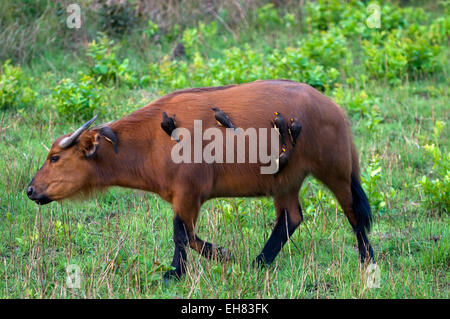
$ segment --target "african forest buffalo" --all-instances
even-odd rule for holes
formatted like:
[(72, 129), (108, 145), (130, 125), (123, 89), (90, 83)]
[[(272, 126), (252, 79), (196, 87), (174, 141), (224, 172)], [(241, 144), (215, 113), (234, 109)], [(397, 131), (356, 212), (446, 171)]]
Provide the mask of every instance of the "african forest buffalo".
[[(373, 252), (366, 235), (372, 220), (369, 203), (360, 183), (359, 162), (348, 121), (344, 111), (331, 100), (309, 85), (286, 80), (263, 80), (239, 85), (179, 90), (165, 96), (119, 120), (88, 129), (92, 120), (73, 133), (60, 137), (54, 142), (44, 163), (27, 188), (28, 197), (41, 205), (113, 186), (118, 186), (154, 192), (172, 205), (174, 213), (173, 221), (175, 250), (172, 265), (175, 269), (167, 272), (163, 278), (179, 277), (186, 271), (186, 245), (206, 257), (230, 257), (229, 251), (200, 239), (195, 233), (195, 227), (201, 206), (207, 200), (218, 197), (247, 197), (270, 196), (274, 198), (277, 222), (269, 239), (253, 263), (257, 265), (269, 265), (303, 219), (298, 194), (306, 175), (311, 174), (325, 184), (336, 196), (356, 235), (361, 261), (373, 261)], [(167, 135), (161, 127), (162, 112), (175, 116), (176, 126), (194, 131), (194, 120), (202, 120), (203, 129), (210, 127), (225, 131), (224, 127), (217, 128), (212, 107), (218, 107), (237, 128), (270, 128), (274, 112), (281, 114), (287, 119), (296, 117), (301, 123), (302, 128), (294, 149), (288, 144), (290, 151), (288, 163), (279, 174), (260, 174), (261, 162), (227, 163), (222, 162), (204, 163), (175, 163), (171, 157), (171, 149), (179, 143)]]

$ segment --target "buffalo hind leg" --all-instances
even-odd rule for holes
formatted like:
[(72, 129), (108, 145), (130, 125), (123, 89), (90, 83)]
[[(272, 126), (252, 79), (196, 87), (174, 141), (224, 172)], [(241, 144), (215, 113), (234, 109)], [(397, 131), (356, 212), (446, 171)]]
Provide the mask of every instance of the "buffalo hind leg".
[(359, 252), (360, 260), (363, 264), (366, 260), (367, 261), (375, 263), (374, 257), (373, 250), (371, 246), (367, 237), (366, 230), (369, 231), (372, 223), (372, 218), (370, 205), (367, 197), (361, 185), (359, 180), (353, 175), (351, 175), (350, 185), (352, 197), (352, 209), (356, 217), (357, 221), (356, 225), (352, 225), (354, 231), (357, 239)]
[(359, 254), (361, 263), (368, 261), (374, 262), (374, 257), (373, 250), (369, 242), (366, 232), (370, 230), (372, 219), (369, 202), (365, 193), (360, 184), (360, 182), (353, 174), (348, 178), (335, 178), (328, 176), (325, 178), (319, 178), (335, 195), (352, 227), (357, 239)]
[(277, 222), (268, 241), (267, 242), (261, 252), (256, 258), (252, 264), (256, 266), (263, 266), (270, 265), (289, 238), (290, 238), (298, 226), (303, 220), (302, 211), (298, 199), (298, 190), (286, 196), (280, 196), (275, 198), (275, 207), (277, 215)]

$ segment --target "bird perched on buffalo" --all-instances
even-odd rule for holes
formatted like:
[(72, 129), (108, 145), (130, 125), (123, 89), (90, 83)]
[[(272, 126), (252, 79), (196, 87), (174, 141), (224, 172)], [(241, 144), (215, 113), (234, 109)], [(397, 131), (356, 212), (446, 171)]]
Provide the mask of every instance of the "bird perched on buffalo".
[(215, 118), (218, 125), (227, 128), (231, 128), (235, 130), (237, 129), (232, 123), (230, 119), (228, 117), (223, 111), (216, 107), (213, 107), (212, 109), (215, 113)]
[(113, 130), (109, 127), (108, 126), (104, 126), (100, 128), (99, 127), (98, 131), (100, 134), (102, 136), (109, 142), (112, 144), (114, 149), (115, 153), (118, 153), (118, 146), (117, 148), (118, 141), (117, 137)]
[[(162, 118), (161, 127), (168, 135), (172, 137), (172, 133), (176, 128), (175, 114), (173, 117), (169, 117), (165, 112), (162, 112)], [(178, 142), (180, 141), (178, 136), (173, 138)]]
[(298, 136), (299, 136), (302, 129), (302, 125), (300, 123), (297, 118), (293, 117), (294, 118), (290, 118), (290, 122), (288, 128), (289, 135), (291, 140), (292, 146), (295, 147)]
[(284, 145), (282, 148), (282, 151), (278, 158), (276, 162), (278, 169), (274, 176), (275, 177), (287, 166), (289, 159), (290, 153)]
[(277, 132), (280, 136), (282, 145), (285, 145), (285, 138), (287, 134), (286, 122), (285, 121), (284, 117), (278, 112), (274, 112), (275, 117), (272, 123), (273, 127), (275, 128)]

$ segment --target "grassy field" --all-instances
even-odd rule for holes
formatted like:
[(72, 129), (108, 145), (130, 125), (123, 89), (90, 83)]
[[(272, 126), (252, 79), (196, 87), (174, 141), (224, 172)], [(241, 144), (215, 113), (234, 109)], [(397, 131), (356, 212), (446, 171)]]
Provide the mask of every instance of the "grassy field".
[[(90, 25), (89, 16), (83, 30), (63, 30), (66, 37), (59, 41), (40, 36), (23, 48), (1, 53), (0, 78), (0, 298), (450, 298), (450, 234), (448, 213), (450, 204), (448, 58), (449, 21), (448, 0), (439, 5), (419, 2), (403, 8), (395, 2), (381, 2), (381, 28), (369, 28), (365, 21), (371, 14), (364, 3), (331, 1), (308, 2), (301, 8), (289, 1), (279, 7), (259, 1), (240, 20), (224, 7), (196, 22), (183, 21), (166, 27), (155, 17), (140, 17), (131, 30), (115, 33), (111, 25), (100, 35), (101, 26)], [(252, 269), (251, 263), (266, 242), (274, 225), (275, 213), (271, 198), (223, 199), (211, 200), (203, 205), (198, 224), (198, 233), (204, 239), (231, 249), (235, 257), (235, 262), (208, 261), (189, 249), (187, 274), (181, 281), (163, 285), (162, 274), (169, 269), (173, 251), (171, 206), (153, 194), (114, 188), (85, 201), (54, 203), (40, 207), (26, 197), (25, 188), (44, 161), (51, 143), (59, 136), (75, 129), (94, 113), (100, 115), (99, 123), (117, 119), (161, 96), (179, 88), (239, 83), (268, 78), (287, 78), (316, 86), (345, 109), (351, 122), (361, 161), (363, 185), (372, 206), (374, 225), (369, 235), (380, 272), (379, 288), (368, 288), (366, 268), (359, 265), (355, 237), (342, 211), (329, 191), (313, 178), (307, 179), (299, 195), (306, 219), (268, 269)], [(10, 27), (0, 31), (0, 43), (17, 43), (21, 34), (27, 37), (38, 22), (14, 26), (5, 18)], [(66, 267), (75, 264), (81, 271), (81, 288), (68, 289)], [(66, 18), (55, 17), (50, 4), (39, 19), (57, 25)], [(3, 11), (15, 14), (19, 2), (5, 1)], [(181, 42), (186, 50), (184, 55), (173, 57), (172, 49)]]

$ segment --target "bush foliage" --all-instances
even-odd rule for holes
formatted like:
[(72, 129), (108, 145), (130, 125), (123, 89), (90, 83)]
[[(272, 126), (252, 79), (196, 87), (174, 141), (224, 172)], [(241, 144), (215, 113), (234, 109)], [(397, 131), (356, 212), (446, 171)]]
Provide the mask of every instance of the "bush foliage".
[(15, 109), (19, 109), (30, 106), (36, 101), (37, 94), (30, 86), (32, 80), (25, 75), (21, 67), (11, 65), (9, 59), (1, 66), (0, 77), (0, 110), (10, 108)]
[(65, 118), (70, 119), (76, 118), (85, 119), (90, 119), (93, 115), (105, 113), (102, 108), (104, 105), (102, 93), (103, 89), (101, 85), (98, 85), (98, 81), (88, 75), (80, 74), (80, 80), (76, 82), (69, 78), (62, 79), (58, 85), (53, 90), (53, 98), (55, 102), (55, 106), (58, 113)]

